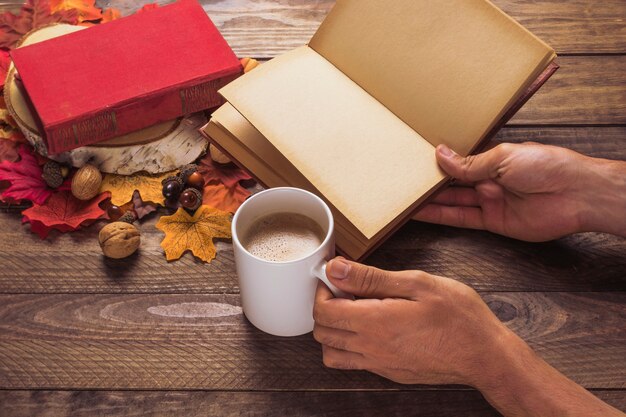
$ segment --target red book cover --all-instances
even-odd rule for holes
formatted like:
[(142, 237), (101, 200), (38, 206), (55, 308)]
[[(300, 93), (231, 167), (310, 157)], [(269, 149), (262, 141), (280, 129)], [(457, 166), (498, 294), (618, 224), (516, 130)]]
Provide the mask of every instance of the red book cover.
[(12, 51), (11, 55), (22, 83), (38, 119), (50, 153), (54, 154), (105, 140), (185, 115), (220, 105), (223, 101), (216, 91), (243, 73), (241, 64), (197, 0), (181, 0), (176, 3), (144, 12)]

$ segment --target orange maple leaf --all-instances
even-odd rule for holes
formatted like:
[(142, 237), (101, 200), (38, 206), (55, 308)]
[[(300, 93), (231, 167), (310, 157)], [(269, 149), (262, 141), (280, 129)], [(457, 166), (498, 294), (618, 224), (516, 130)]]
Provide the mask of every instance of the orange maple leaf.
[(111, 201), (113, 205), (121, 206), (132, 201), (134, 191), (138, 191), (141, 197), (144, 202), (151, 202), (160, 205), (164, 205), (164, 197), (162, 193), (162, 180), (170, 176), (176, 175), (171, 171), (170, 173), (155, 175), (141, 174), (139, 173), (128, 176), (111, 174), (106, 174), (103, 179), (100, 189), (100, 193), (107, 191), (111, 192)]
[(235, 213), (236, 211), (251, 194), (251, 192), (244, 188), (238, 185), (232, 188), (228, 188), (223, 184), (210, 184), (205, 187), (203, 193), (203, 204), (212, 207), (228, 212)]
[(102, 21), (99, 23), (104, 23), (112, 21), (121, 18), (121, 13), (118, 9), (114, 8), (108, 8), (102, 12)]
[(68, 10), (77, 10), (78, 14), (78, 21), (82, 23), (86, 21), (97, 21), (103, 17), (101, 9), (95, 6), (95, 0), (50, 0), (50, 6), (52, 13)]
[(167, 261), (178, 260), (186, 251), (190, 251), (197, 257), (205, 262), (209, 262), (216, 257), (216, 249), (213, 242), (215, 238), (231, 239), (231, 215), (226, 212), (206, 206), (201, 206), (192, 217), (185, 209), (181, 208), (173, 215), (161, 217), (156, 226), (160, 230), (166, 234), (160, 246), (164, 249)]

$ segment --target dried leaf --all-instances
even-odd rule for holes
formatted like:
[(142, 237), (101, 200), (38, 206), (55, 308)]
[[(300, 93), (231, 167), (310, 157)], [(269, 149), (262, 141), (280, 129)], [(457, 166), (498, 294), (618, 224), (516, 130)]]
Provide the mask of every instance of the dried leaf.
[(144, 12), (149, 11), (155, 9), (159, 7), (157, 3), (151, 3), (145, 5), (136, 12)]
[(18, 151), (21, 160), (16, 162), (4, 161), (0, 162), (0, 181), (7, 181), (11, 184), (7, 189), (3, 191), (1, 197), (4, 199), (11, 198), (15, 200), (29, 200), (36, 204), (40, 205), (45, 203), (52, 193), (52, 189), (48, 187), (42, 177), (42, 169), (37, 162), (36, 158), (31, 151), (29, 147), (21, 145)]
[(203, 194), (203, 204), (212, 207), (228, 212), (235, 213), (236, 211), (251, 194), (252, 193), (238, 184), (232, 188), (228, 188), (222, 184), (217, 184), (215, 185), (209, 185), (205, 186)]
[(121, 13), (118, 9), (114, 8), (108, 8), (102, 12), (102, 19), (100, 23), (104, 23), (116, 20), (122, 17)]
[(166, 178), (175, 174), (171, 172), (159, 175), (135, 174), (128, 176), (109, 174), (105, 174), (100, 190), (101, 193), (107, 191), (111, 193), (111, 201), (113, 205), (121, 206), (132, 201), (134, 192), (138, 191), (143, 201), (154, 203), (158, 205), (164, 205), (164, 198), (162, 194), (162, 186), (161, 181)]
[(32, 231), (40, 235), (43, 239), (47, 236), (51, 229), (55, 229), (64, 232), (76, 230), (84, 223), (105, 217), (105, 211), (100, 207), (100, 203), (109, 197), (110, 193), (103, 193), (96, 197), (88, 201), (81, 201), (74, 197), (68, 190), (54, 193), (44, 205), (35, 204), (23, 212), (24, 217), (23, 221), (30, 222)]
[(133, 195), (132, 201), (134, 209), (138, 219), (140, 220), (149, 214), (154, 212), (157, 210), (157, 206), (143, 201), (139, 192), (135, 191)]
[(16, 162), (19, 158), (18, 152), (17, 150), (19, 143), (6, 139), (0, 139), (0, 162), (3, 161)]
[(76, 10), (78, 13), (78, 22), (81, 23), (85, 21), (96, 21), (102, 19), (102, 12), (100, 8), (96, 7), (95, 0), (50, 0), (50, 8), (53, 13), (72, 10)]
[(192, 217), (185, 209), (181, 208), (172, 216), (162, 216), (156, 226), (160, 230), (165, 233), (165, 239), (160, 243), (165, 252), (168, 261), (178, 260), (189, 249), (195, 256), (206, 262), (210, 262), (216, 255), (216, 249), (213, 242), (213, 238), (231, 238), (231, 214), (206, 206), (201, 206)]
[(18, 15), (8, 12), (0, 13), (0, 48), (10, 49), (14, 48), (20, 39), (27, 33), (34, 29), (53, 23), (61, 23), (76, 24), (78, 21), (78, 10), (64, 10), (51, 13), (50, 5), (48, 0), (27, 0), (20, 11)]
[(5, 50), (0, 50), (0, 88), (3, 88), (9, 69), (11, 62), (9, 51)]
[(253, 178), (241, 169), (231, 164), (225, 166), (217, 164), (211, 159), (210, 154), (208, 154), (198, 163), (198, 170), (203, 175), (206, 184), (222, 184), (229, 188), (233, 188), (239, 185), (240, 182), (245, 181), (251, 181)]

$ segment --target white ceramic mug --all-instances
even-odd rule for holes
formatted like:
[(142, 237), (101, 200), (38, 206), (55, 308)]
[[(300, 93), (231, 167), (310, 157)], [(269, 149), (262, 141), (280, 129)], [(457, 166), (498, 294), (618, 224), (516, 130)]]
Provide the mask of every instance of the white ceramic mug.
[[(253, 325), (264, 332), (278, 336), (295, 336), (304, 334), (313, 330), (314, 324), (312, 313), (318, 279), (322, 280), (337, 297), (344, 297), (348, 296), (331, 284), (326, 277), (326, 263), (335, 256), (334, 223), (332, 213), (322, 199), (307, 191), (294, 188), (275, 188), (258, 193), (247, 200), (235, 214), (232, 224), (232, 235), (235, 259), (244, 314)], [(325, 233), (325, 238), (320, 246), (310, 254), (300, 259), (287, 262), (275, 262), (264, 260), (249, 253), (243, 246), (240, 238), (252, 225), (257, 219), (275, 213), (298, 213), (309, 217), (321, 226)]]

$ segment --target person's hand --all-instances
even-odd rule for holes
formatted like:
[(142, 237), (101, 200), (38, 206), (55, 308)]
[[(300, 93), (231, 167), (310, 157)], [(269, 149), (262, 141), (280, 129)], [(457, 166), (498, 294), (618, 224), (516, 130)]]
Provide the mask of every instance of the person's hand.
[(563, 148), (529, 143), (520, 145), (502, 144), (482, 154), (463, 158), (444, 145), (437, 147), (437, 159), (442, 169), (461, 182), (444, 190), (414, 216), (415, 220), (452, 226), (485, 230), (526, 241), (546, 241), (582, 231), (599, 231), (626, 235), (626, 225), (624, 213), (626, 209), (625, 164), (621, 162), (594, 159)]
[(343, 291), (365, 298), (354, 300), (335, 298), (325, 284), (319, 283), (314, 308), (314, 338), (322, 344), (323, 362), (328, 367), (346, 370), (366, 370), (400, 383), (411, 384), (466, 384), (478, 388), (488, 401), (505, 416), (621, 416), (620, 412), (604, 403), (545, 363), (518, 337), (499, 321), (473, 289), (459, 282), (418, 271), (389, 272), (337, 258), (327, 265), (327, 276), (333, 284)]
[(323, 345), (323, 359), (326, 366), (341, 369), (364, 369), (400, 383), (413, 384), (462, 384), (475, 385), (487, 362), (493, 359), (502, 341), (510, 333), (491, 311), (474, 290), (459, 282), (418, 271), (389, 272), (365, 266), (338, 258), (327, 265), (327, 275), (337, 287), (351, 294), (369, 298), (360, 300), (335, 299), (325, 285), (320, 285), (317, 292), (314, 313), (315, 324), (314, 338)]

